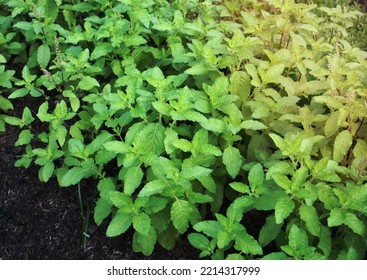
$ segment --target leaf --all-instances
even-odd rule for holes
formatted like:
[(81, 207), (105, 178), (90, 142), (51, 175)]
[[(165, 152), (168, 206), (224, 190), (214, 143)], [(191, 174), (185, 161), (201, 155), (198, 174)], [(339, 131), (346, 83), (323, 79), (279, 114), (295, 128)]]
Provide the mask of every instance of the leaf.
[(42, 44), (44, 45), (39, 46), (38, 50), (37, 51), (37, 61), (39, 65), (42, 69), (46, 69), (47, 66), (50, 60), (51, 56), (51, 54), (50, 49), (48, 45)]
[(236, 71), (231, 74), (230, 78), (229, 91), (233, 94), (239, 96), (241, 101), (244, 102), (249, 97), (251, 88), (250, 78), (249, 77), (245, 72), (241, 71)]
[(97, 59), (106, 55), (112, 51), (113, 50), (113, 46), (109, 43), (103, 42), (102, 43), (98, 43), (97, 45), (91, 54), (91, 59)]
[(206, 177), (211, 174), (212, 170), (201, 166), (196, 166), (192, 167), (188, 166), (189, 167), (184, 166), (181, 173), (182, 177), (190, 181), (195, 179), (199, 179), (205, 177)]
[(253, 120), (246, 120), (242, 122), (240, 126), (243, 129), (256, 130), (267, 129), (268, 127), (261, 123), (261, 122)]
[(200, 64), (194, 64), (191, 68), (187, 69), (184, 73), (191, 75), (201, 75), (206, 74), (209, 70), (208, 66), (207, 65), (203, 63), (198, 63)]
[(187, 229), (189, 225), (190, 217), (191, 219), (192, 210), (188, 201), (180, 199), (178, 199), (172, 204), (171, 213), (171, 219), (175, 228), (176, 228), (179, 233), (184, 233)]
[(54, 163), (52, 161), (48, 161), (45, 165), (46, 166), (43, 166), (41, 170), (42, 176), (42, 181), (44, 182), (48, 182), (52, 175), (53, 175), (55, 166), (54, 167)]
[(153, 180), (155, 181), (148, 182), (139, 193), (138, 197), (150, 196), (154, 194), (161, 193), (168, 185), (169, 184), (165, 181), (161, 180)]
[(61, 179), (60, 184), (61, 185), (59, 186), (66, 187), (77, 184), (79, 182), (84, 178), (86, 178), (92, 175), (94, 172), (93, 170), (89, 170), (82, 167), (75, 167), (67, 171)]
[(224, 132), (225, 128), (225, 124), (222, 120), (214, 118), (210, 118), (204, 122), (200, 122), (200, 125), (205, 129), (209, 131), (211, 131), (215, 132), (220, 133)]
[(295, 204), (291, 198), (287, 197), (283, 197), (279, 199), (275, 206), (275, 215), (276, 223), (278, 224), (282, 224), (284, 220), (285, 219), (290, 215), (295, 207)]
[(133, 206), (133, 201), (130, 196), (124, 193), (117, 191), (110, 191), (109, 193), (109, 197), (114, 206), (115, 206), (118, 208), (128, 208)]
[(226, 230), (222, 230), (218, 232), (217, 237), (217, 245), (219, 249), (222, 249), (228, 245), (234, 238), (232, 234)]
[(344, 157), (345, 156), (352, 145), (353, 141), (353, 137), (351, 134), (348, 130), (345, 130), (340, 133), (337, 136), (334, 143), (333, 155), (333, 159), (338, 162), (340, 162)]
[(332, 136), (338, 131), (339, 127), (337, 124), (338, 123), (339, 111), (334, 111), (336, 112), (331, 113), (325, 124), (324, 128), (324, 132), (326, 137), (329, 138)]
[(145, 256), (147, 256), (151, 255), (154, 249), (155, 245), (157, 241), (157, 233), (154, 227), (150, 227), (148, 232), (144, 235), (138, 232), (135, 232), (133, 238), (133, 245), (134, 251), (138, 252), (142, 252)]
[(331, 227), (338, 226), (342, 225), (345, 221), (346, 219), (346, 215), (345, 213), (342, 209), (338, 208), (335, 208), (331, 210), (329, 217), (327, 221), (328, 221), (328, 226)]
[(190, 243), (193, 247), (202, 251), (206, 250), (210, 248), (210, 240), (203, 235), (198, 233), (191, 233), (189, 234), (188, 235), (188, 239)]
[(300, 207), (299, 211), (300, 217), (306, 224), (306, 226), (310, 233), (315, 236), (320, 236), (321, 227), (319, 219), (319, 217), (315, 208), (315, 207), (302, 204)]
[(109, 237), (114, 237), (119, 235), (125, 232), (130, 226), (132, 222), (132, 215), (131, 213), (121, 212), (118, 211), (111, 221), (107, 229), (106, 234)]
[(97, 226), (101, 225), (104, 219), (110, 215), (111, 213), (112, 208), (112, 204), (107, 200), (101, 197), (97, 200), (97, 202), (94, 211), (94, 220)]
[(253, 237), (244, 231), (239, 234), (236, 234), (235, 244), (234, 248), (246, 254), (258, 255), (262, 255), (263, 253), (262, 247), (260, 245)]
[(129, 152), (130, 152), (130, 147), (125, 143), (121, 141), (111, 141), (109, 142), (108, 142), (103, 145), (104, 147), (107, 151), (111, 151), (116, 153), (125, 154)]
[(252, 167), (249, 172), (248, 177), (249, 183), (252, 190), (256, 192), (256, 189), (263, 186), (264, 181), (265, 177), (264, 171), (262, 165), (259, 163), (258, 163)]
[(308, 239), (307, 234), (303, 229), (298, 227), (294, 224), (293, 224), (291, 228), (288, 236), (289, 242), (289, 246), (298, 251), (302, 251), (305, 247), (308, 247)]
[(157, 123), (150, 123), (137, 133), (134, 139), (133, 144), (138, 152), (142, 154), (147, 154), (152, 153), (158, 155), (164, 151), (165, 129), (161, 124)]
[(83, 76), (78, 85), (78, 86), (81, 90), (85, 90), (87, 91), (93, 88), (94, 87), (99, 87), (100, 85), (98, 81), (94, 78), (87, 76)]
[(11, 93), (8, 98), (10, 99), (14, 99), (19, 98), (26, 96), (29, 92), (30, 91), (26, 88), (21, 88), (19, 89), (18, 89)]
[(53, 23), (56, 19), (58, 15), (59, 9), (59, 8), (56, 3), (55, 0), (45, 0), (46, 3), (45, 8), (45, 14), (46, 20)]
[(332, 243), (331, 234), (331, 232), (328, 227), (322, 226), (321, 227), (319, 238), (320, 240), (318, 246), (323, 252), (326, 257), (327, 257), (330, 255)]
[(220, 231), (224, 228), (223, 227), (220, 222), (216, 221), (203, 221), (194, 225), (194, 229), (199, 232), (202, 232), (208, 236), (214, 238), (216, 238), (219, 232)]
[(287, 197), (284, 191), (282, 190), (275, 190), (277, 191), (272, 191), (268, 193), (262, 195), (256, 200), (254, 204), (254, 208), (258, 210), (266, 211), (275, 209), (275, 206), (279, 199), (283, 197)]
[(224, 150), (223, 155), (223, 162), (226, 167), (226, 169), (229, 174), (232, 178), (235, 178), (238, 174), (242, 165), (242, 157), (239, 150), (237, 148), (229, 146)]
[(140, 166), (134, 166), (129, 168), (125, 175), (124, 182), (124, 193), (131, 195), (140, 185), (142, 181), (143, 175), (144, 175), (142, 170), (141, 170)]
[(237, 182), (233, 182), (229, 184), (231, 188), (240, 193), (250, 193), (250, 188), (246, 185), (243, 183)]
[(276, 223), (274, 214), (266, 218), (266, 221), (264, 225), (261, 229), (259, 235), (259, 242), (262, 247), (266, 246), (277, 237), (280, 232), (282, 225)]
[(202, 184), (204, 188), (213, 193), (217, 192), (216, 191), (216, 183), (213, 178), (212, 176), (205, 176), (207, 177), (202, 177), (197, 180)]
[(363, 221), (358, 218), (354, 213), (346, 213), (346, 218), (344, 223), (351, 229), (353, 230), (353, 232), (363, 237), (365, 236), (366, 231), (366, 227)]
[(142, 212), (137, 215), (134, 216), (132, 220), (133, 228), (138, 232), (143, 235), (147, 235), (151, 226), (151, 222), (150, 218), (147, 214)]
[(26, 130), (22, 130), (20, 134), (19, 135), (18, 139), (15, 143), (15, 146), (25, 145), (29, 144), (33, 137), (33, 136), (30, 130), (28, 129)]

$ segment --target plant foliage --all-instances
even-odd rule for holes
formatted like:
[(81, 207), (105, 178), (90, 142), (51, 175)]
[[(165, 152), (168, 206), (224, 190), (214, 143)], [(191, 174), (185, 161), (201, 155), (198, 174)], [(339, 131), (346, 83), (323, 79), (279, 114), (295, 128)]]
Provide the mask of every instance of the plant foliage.
[[(362, 259), (366, 253), (367, 177), (366, 106), (367, 54), (348, 41), (348, 30), (358, 12), (340, 6), (331, 8), (285, 0), (248, 1), (182, 0), (173, 1), (99, 0), (78, 1), (40, 0), (0, 1), (0, 130), (4, 132), (5, 124), (18, 126), (21, 132), (15, 145), (24, 146), (24, 155), (14, 165), (28, 168), (32, 162), (39, 166), (39, 179), (44, 183), (55, 177), (61, 187), (70, 187), (85, 179), (100, 191), (94, 212), (94, 220), (97, 225), (108, 223), (106, 236), (113, 237), (123, 234), (130, 228), (134, 228), (133, 247), (135, 251), (150, 255), (157, 243), (168, 250), (173, 248), (177, 239), (186, 233), (191, 245), (201, 251), (200, 256), (218, 259)], [(251, 212), (265, 217), (263, 225), (256, 234), (250, 234), (244, 223)], [(11, 115), (13, 106), (20, 98), (39, 105), (35, 110), (25, 106), (21, 116)]]

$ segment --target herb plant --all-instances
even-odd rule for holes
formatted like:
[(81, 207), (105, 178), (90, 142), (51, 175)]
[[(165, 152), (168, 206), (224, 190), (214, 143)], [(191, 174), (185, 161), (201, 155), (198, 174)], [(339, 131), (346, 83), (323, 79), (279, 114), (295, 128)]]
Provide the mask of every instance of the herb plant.
[[(25, 153), (14, 165), (28, 168), (32, 162), (39, 166), (39, 179), (44, 183), (55, 177), (61, 187), (72, 187), (85, 180), (100, 192), (94, 211), (94, 220), (97, 225), (108, 223), (107, 236), (114, 237), (124, 234), (131, 226), (134, 230), (133, 250), (150, 256), (158, 242), (166, 250), (173, 249), (178, 238), (187, 236), (192, 246), (202, 251), (200, 256), (216, 259), (363, 259), (366, 251), (367, 150), (366, 135), (366, 54), (347, 41), (349, 28), (358, 13), (344, 7), (330, 8), (298, 3), (291, 0), (242, 1), (186, 0), (169, 1), (103, 0), (76, 1), (38, 0), (1, 1), (0, 23), (0, 131), (5, 129), (4, 123), (20, 127), (20, 133), (16, 145), (25, 147)], [(263, 227), (255, 234), (250, 234), (244, 224), (250, 212), (265, 216)], [(22, 116), (11, 116), (12, 104), (21, 98), (41, 105), (35, 110), (29, 106), (24, 106)]]

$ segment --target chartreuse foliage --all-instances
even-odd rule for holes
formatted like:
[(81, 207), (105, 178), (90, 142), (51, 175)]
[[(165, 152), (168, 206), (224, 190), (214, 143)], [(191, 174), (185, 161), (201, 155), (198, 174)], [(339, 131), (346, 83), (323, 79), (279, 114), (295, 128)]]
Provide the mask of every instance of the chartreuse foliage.
[[(348, 29), (357, 13), (346, 8), (328, 8), (296, 3), (292, 0), (224, 1), (200, 0), (156, 1), (118, 0), (60, 1), (56, 0), (22, 1), (1, 1), (0, 20), (0, 110), (7, 113), (20, 98), (39, 105), (35, 110), (30, 104), (24, 107), (21, 116), (0, 115), (0, 130), (4, 130), (4, 122), (21, 128), (16, 145), (25, 146), (25, 154), (14, 165), (28, 168), (33, 161), (39, 166), (39, 178), (44, 183), (55, 177), (62, 187), (70, 187), (84, 180), (96, 185), (100, 195), (94, 211), (95, 224), (108, 223), (107, 236), (114, 237), (123, 234), (130, 228), (134, 229), (133, 246), (135, 251), (150, 256), (157, 243), (168, 250), (173, 248), (178, 238), (189, 231), (188, 238), (192, 246), (200, 250), (200, 256), (216, 259), (363, 259), (366, 249), (367, 161), (366, 54), (347, 41)], [(265, 217), (261, 228), (250, 235), (248, 228), (250, 213)]]

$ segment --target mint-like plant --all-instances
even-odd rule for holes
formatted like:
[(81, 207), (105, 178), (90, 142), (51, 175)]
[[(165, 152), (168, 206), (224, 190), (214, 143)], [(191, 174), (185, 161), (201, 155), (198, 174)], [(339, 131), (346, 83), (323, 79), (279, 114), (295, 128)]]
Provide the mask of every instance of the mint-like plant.
[[(0, 129), (4, 130), (4, 122), (21, 128), (16, 145), (25, 146), (25, 153), (15, 166), (28, 168), (33, 160), (39, 167), (39, 178), (44, 183), (55, 177), (61, 187), (71, 187), (86, 179), (100, 193), (94, 211), (94, 220), (97, 225), (108, 223), (106, 235), (112, 237), (122, 235), (130, 228), (134, 229), (133, 249), (149, 256), (158, 242), (165, 249), (172, 249), (177, 239), (189, 232), (188, 238), (193, 247), (201, 250), (200, 256), (216, 259), (362, 259), (365, 253), (366, 201), (366, 111), (365, 95), (366, 79), (366, 53), (355, 47), (346, 40), (353, 16), (359, 14), (344, 7), (328, 8), (296, 3), (292, 0), (242, 1), (140, 1), (130, 0), (108, 1), (70, 1), (41, 0), (37, 1), (1, 1), (0, 23), (4, 43), (0, 47), (0, 87), (5, 88), (0, 97), (0, 109), (6, 113), (19, 98), (28, 98), (40, 106), (34, 109), (31, 105), (24, 107), (21, 116), (0, 115)], [(264, 216), (264, 225), (252, 236), (245, 225), (247, 214), (254, 211)], [(8, 61), (22, 66), (15, 70), (9, 70)]]

